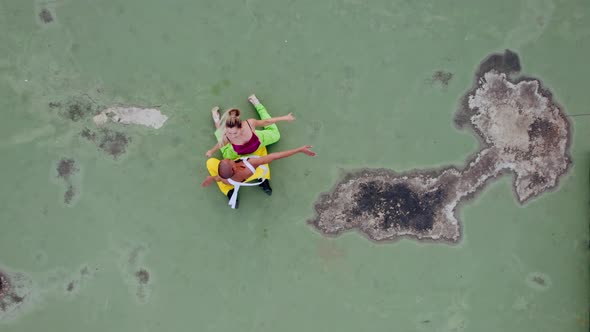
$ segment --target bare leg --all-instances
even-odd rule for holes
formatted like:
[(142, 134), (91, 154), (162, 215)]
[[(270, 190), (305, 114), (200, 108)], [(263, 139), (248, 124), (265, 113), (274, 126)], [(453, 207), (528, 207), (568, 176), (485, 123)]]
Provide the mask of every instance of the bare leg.
[(213, 120), (215, 125), (216, 129), (219, 128), (220, 124), (220, 116), (219, 112), (220, 108), (219, 106), (215, 106), (211, 111)]

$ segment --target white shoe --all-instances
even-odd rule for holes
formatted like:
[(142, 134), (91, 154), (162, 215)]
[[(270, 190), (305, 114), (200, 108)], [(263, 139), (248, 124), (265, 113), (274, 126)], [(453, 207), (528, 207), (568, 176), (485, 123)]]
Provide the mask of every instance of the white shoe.
[(211, 111), (213, 120), (215, 124), (216, 127), (220, 126), (219, 125), (220, 120), (220, 116), (219, 112), (220, 108), (219, 106), (214, 106)]
[(259, 104), (261, 104), (259, 100), (258, 99), (255, 94), (253, 94), (248, 97), (248, 101), (253, 105), (255, 106)]

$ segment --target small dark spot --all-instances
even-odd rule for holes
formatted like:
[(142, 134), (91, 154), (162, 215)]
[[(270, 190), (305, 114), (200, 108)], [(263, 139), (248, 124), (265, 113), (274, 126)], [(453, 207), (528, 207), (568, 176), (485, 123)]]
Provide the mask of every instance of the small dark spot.
[(424, 324), (432, 322), (429, 320), (423, 320), (422, 323)]
[(75, 283), (76, 282), (72, 281), (67, 285), (67, 288), (66, 288), (68, 292), (72, 292), (74, 288), (75, 284)]
[(11, 293), (13, 294), (10, 294), (11, 299), (13, 302), (14, 303), (22, 303), (24, 301), (24, 297), (16, 295), (17, 294)]
[(39, 14), (39, 17), (43, 23), (47, 24), (53, 21), (53, 17), (51, 13), (48, 9), (44, 8), (43, 8)]
[(61, 159), (57, 167), (58, 177), (61, 178), (66, 179), (66, 180), (70, 178), (70, 176), (77, 172), (78, 170), (73, 159)]
[(70, 184), (64, 194), (64, 203), (66, 204), (70, 204), (75, 194), (75, 190), (73, 186), (73, 185)]
[(95, 141), (96, 137), (96, 133), (92, 131), (88, 128), (85, 128), (80, 132), (80, 136), (90, 141)]
[(267, 228), (264, 228), (263, 231), (263, 235), (262, 233), (263, 238), (268, 238), (268, 232)]
[(115, 160), (126, 151), (126, 146), (130, 143), (131, 139), (127, 136), (121, 132), (116, 131), (108, 129), (102, 129), (100, 133), (101, 134), (100, 141), (98, 145), (99, 148), (107, 153), (112, 156)]
[(532, 281), (541, 286), (545, 286), (546, 284), (546, 283), (545, 279), (539, 276), (534, 276), (532, 279)]
[(57, 108), (59, 108), (63, 105), (59, 102), (49, 102), (48, 106), (52, 109)]
[(144, 285), (148, 283), (150, 278), (150, 276), (147, 270), (143, 269), (141, 269), (135, 273), (136, 278), (137, 278), (139, 283)]
[(433, 81), (431, 82), (438, 82), (443, 86), (447, 87), (449, 83), (453, 76), (453, 73), (440, 70), (437, 70), (432, 76), (431, 80)]
[(89, 274), (89, 270), (87, 266), (83, 267), (85, 268), (82, 268), (80, 272), (82, 276), (88, 275)]

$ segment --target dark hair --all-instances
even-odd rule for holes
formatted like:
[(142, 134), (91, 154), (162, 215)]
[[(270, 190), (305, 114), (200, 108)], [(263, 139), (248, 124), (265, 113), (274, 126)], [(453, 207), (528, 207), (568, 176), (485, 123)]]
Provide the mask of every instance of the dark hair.
[(240, 118), (240, 111), (237, 109), (230, 109), (228, 113), (228, 116), (225, 123), (227, 129), (228, 128), (235, 128), (233, 127), (241, 128), (242, 126), (242, 122)]

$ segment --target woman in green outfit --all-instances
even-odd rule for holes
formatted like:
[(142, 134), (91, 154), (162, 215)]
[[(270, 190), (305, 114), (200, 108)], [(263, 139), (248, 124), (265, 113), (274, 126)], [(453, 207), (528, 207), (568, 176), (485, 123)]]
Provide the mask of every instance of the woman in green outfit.
[[(280, 134), (275, 122), (284, 121), (294, 121), (295, 119), (291, 112), (284, 116), (272, 118), (268, 112), (255, 95), (250, 95), (248, 100), (255, 108), (261, 120), (251, 119), (241, 121), (239, 109), (231, 109), (227, 111), (220, 118), (219, 107), (212, 108), (212, 114), (215, 125), (217, 129), (215, 134), (219, 142), (211, 149), (207, 151), (206, 156), (211, 157), (215, 151), (220, 150), (224, 159), (236, 159), (241, 156), (252, 155), (261, 155), (262, 148), (268, 145), (275, 143), (280, 139)], [(257, 127), (263, 127), (258, 131)]]

